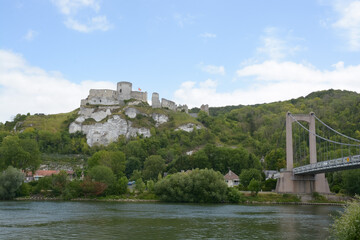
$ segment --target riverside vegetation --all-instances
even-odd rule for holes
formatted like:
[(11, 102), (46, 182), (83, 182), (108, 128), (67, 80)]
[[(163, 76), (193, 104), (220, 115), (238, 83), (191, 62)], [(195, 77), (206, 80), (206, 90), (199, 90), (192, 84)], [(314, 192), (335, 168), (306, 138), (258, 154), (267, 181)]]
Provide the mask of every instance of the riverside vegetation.
[[(129, 139), (122, 137), (110, 145), (89, 147), (83, 133), (68, 134), (69, 125), (77, 116), (77, 110), (66, 114), (46, 115), (19, 114), (11, 121), (0, 124), (0, 168), (1, 172), (0, 191), (0, 199), (29, 196), (55, 197), (60, 199), (89, 198), (124, 198), (157, 199), (168, 201), (195, 202), (298, 201), (296, 197), (286, 195), (262, 194), (258, 191), (270, 191), (276, 187), (276, 180), (270, 179), (265, 181), (262, 169), (277, 170), (285, 166), (285, 136), (283, 132), (286, 111), (290, 111), (295, 114), (313, 112), (326, 123), (341, 132), (355, 138), (360, 138), (360, 95), (354, 92), (334, 90), (313, 92), (307, 96), (287, 101), (247, 106), (233, 106), (210, 108), (210, 116), (196, 108), (189, 112), (198, 112), (198, 117), (191, 121), (203, 125), (202, 129), (195, 129), (191, 132), (176, 131), (178, 120), (184, 113), (178, 112), (169, 116), (169, 122), (158, 128), (151, 128), (151, 137), (147, 138), (138, 137)], [(336, 193), (352, 195), (360, 192), (360, 170), (350, 170), (327, 174), (331, 190)], [(69, 181), (66, 171), (30, 183), (18, 184), (18, 176), (22, 176), (22, 171), (35, 171), (43, 163), (65, 163), (74, 169), (75, 180)], [(222, 176), (230, 169), (239, 175), (241, 184), (236, 188), (227, 188)], [(129, 192), (127, 185), (129, 180), (137, 182), (133, 191)], [(150, 120), (145, 117), (137, 121), (138, 126)], [(237, 190), (248, 190), (253, 193), (249, 195), (242, 194)], [(294, 129), (294, 136), (301, 134)]]

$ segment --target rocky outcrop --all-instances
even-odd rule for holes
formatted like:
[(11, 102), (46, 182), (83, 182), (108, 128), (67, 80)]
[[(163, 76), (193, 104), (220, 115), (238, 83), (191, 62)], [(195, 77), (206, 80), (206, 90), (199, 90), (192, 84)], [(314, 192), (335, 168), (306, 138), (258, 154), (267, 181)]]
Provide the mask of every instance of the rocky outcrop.
[(197, 129), (201, 129), (202, 127), (198, 125), (191, 123), (187, 123), (189, 124), (185, 124), (180, 126), (175, 130), (182, 130), (188, 132), (192, 132), (194, 130), (194, 126)]
[(155, 127), (156, 126), (157, 127), (162, 124), (168, 122), (169, 120), (168, 116), (167, 116), (163, 114), (154, 113), (153, 112), (152, 117), (156, 123)]
[[(117, 140), (120, 135), (126, 136), (126, 138), (135, 137), (138, 135), (142, 135), (145, 137), (151, 137), (150, 130), (146, 128), (138, 128), (132, 127), (132, 122), (121, 118), (119, 115), (114, 115), (108, 118), (107, 122), (101, 123), (97, 122), (94, 124), (86, 125), (82, 123), (87, 119), (84, 115), (80, 115), (74, 122), (70, 124), (69, 131), (70, 133), (74, 133), (78, 131), (82, 132), (86, 134), (87, 142), (89, 146), (102, 145), (107, 145)], [(93, 118), (95, 116), (91, 113), (86, 115)]]

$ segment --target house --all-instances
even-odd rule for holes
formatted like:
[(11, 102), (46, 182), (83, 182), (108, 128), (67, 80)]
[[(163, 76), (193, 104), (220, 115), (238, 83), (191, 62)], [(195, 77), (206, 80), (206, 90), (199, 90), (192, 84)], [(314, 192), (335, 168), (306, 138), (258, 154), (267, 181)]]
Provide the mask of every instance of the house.
[[(41, 178), (48, 176), (56, 175), (60, 173), (60, 171), (58, 170), (37, 170), (34, 174), (30, 171), (31, 172), (26, 172), (25, 181), (26, 182), (37, 181)], [(67, 174), (69, 178), (69, 180), (73, 180), (74, 172), (75, 171), (66, 171)]]
[(265, 170), (263, 171), (265, 175), (265, 179), (267, 180), (271, 178), (274, 179), (276, 178), (276, 174), (278, 174), (278, 171), (274, 170)]
[(228, 187), (231, 187), (239, 185), (239, 179), (238, 175), (237, 175), (233, 172), (230, 170), (229, 171), (224, 177), (226, 184), (227, 182)]

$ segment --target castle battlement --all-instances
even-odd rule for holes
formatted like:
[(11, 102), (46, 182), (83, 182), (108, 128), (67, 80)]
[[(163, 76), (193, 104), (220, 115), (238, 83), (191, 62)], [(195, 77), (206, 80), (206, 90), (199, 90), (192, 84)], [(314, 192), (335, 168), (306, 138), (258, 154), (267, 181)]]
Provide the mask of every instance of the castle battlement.
[[(135, 91), (132, 90), (132, 83), (123, 81), (117, 83), (117, 90), (105, 89), (90, 89), (89, 94), (87, 98), (81, 100), (81, 107), (92, 105), (117, 106), (123, 106), (125, 105), (124, 101), (128, 100), (133, 99), (147, 103), (147, 99), (148, 97), (147, 92)], [(154, 92), (152, 95), (152, 108), (166, 108), (175, 111), (182, 111), (188, 113), (188, 109), (187, 105), (178, 105), (173, 101), (162, 98), (160, 102), (158, 93)]]

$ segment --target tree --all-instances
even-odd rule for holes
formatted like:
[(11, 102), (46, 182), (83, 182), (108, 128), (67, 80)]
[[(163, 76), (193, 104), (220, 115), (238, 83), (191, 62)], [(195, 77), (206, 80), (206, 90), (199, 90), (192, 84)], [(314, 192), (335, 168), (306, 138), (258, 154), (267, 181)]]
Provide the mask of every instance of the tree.
[(224, 180), (223, 175), (219, 172), (215, 171), (211, 169), (195, 169), (190, 172), (186, 173), (177, 173), (166, 177), (159, 181), (155, 185), (155, 194), (165, 201), (182, 202), (197, 202), (204, 203), (217, 202), (221, 202), (225, 200), (227, 191), (227, 185)]
[(8, 166), (12, 166), (19, 169), (25, 170), (30, 169), (34, 172), (39, 166), (41, 161), (40, 158), (40, 152), (36, 141), (32, 139), (21, 139), (17, 136), (8, 136), (3, 139), (0, 148), (0, 163), (0, 167), (5, 168)]
[(137, 179), (136, 182), (135, 188), (139, 193), (143, 193), (143, 190), (144, 192), (146, 186), (145, 185), (145, 184), (141, 178)]
[(24, 174), (19, 170), (11, 166), (9, 166), (4, 172), (0, 174), (0, 199), (4, 200), (8, 200), (13, 198), (14, 197), (15, 197), (16, 192), (22, 184), (24, 179)]
[(358, 169), (354, 170), (352, 170), (344, 171), (342, 175), (343, 181), (343, 187), (347, 193), (351, 195), (360, 194), (360, 170)]
[(242, 170), (242, 171), (239, 177), (240, 181), (241, 184), (246, 188), (247, 188), (253, 178), (254, 179), (260, 181), (261, 181), (261, 172), (259, 170), (255, 169), (251, 168), (253, 169), (246, 169)]
[(126, 162), (125, 154), (123, 152), (119, 151), (108, 151), (102, 150), (100, 151), (93, 154), (93, 155), (88, 161), (89, 168), (91, 168), (95, 166), (102, 165), (109, 167), (113, 172), (116, 176), (118, 178), (124, 175)]
[(250, 182), (248, 186), (248, 190), (251, 191), (252, 195), (255, 195), (256, 196), (261, 189), (261, 183), (260, 181), (253, 178)]
[(285, 153), (284, 149), (280, 148), (282, 149), (273, 150), (265, 156), (266, 169), (271, 170), (279, 170), (280, 168), (284, 168), (286, 164), (285, 157)]
[(145, 160), (144, 164), (144, 168), (143, 173), (144, 179), (149, 180), (156, 180), (159, 173), (162, 173), (165, 169), (166, 167), (164, 159), (161, 156), (157, 155), (151, 155)]
[(360, 198), (358, 197), (353, 201), (348, 203), (344, 210), (343, 214), (339, 217), (335, 218), (334, 224), (332, 226), (331, 230), (332, 234), (337, 238), (335, 239), (344, 240), (356, 240), (360, 239)]
[(112, 171), (109, 167), (100, 165), (98, 166), (96, 166), (90, 169), (88, 174), (90, 177), (92, 179), (97, 182), (101, 182), (106, 184), (108, 186), (112, 185), (114, 183), (115, 179), (115, 177)]

